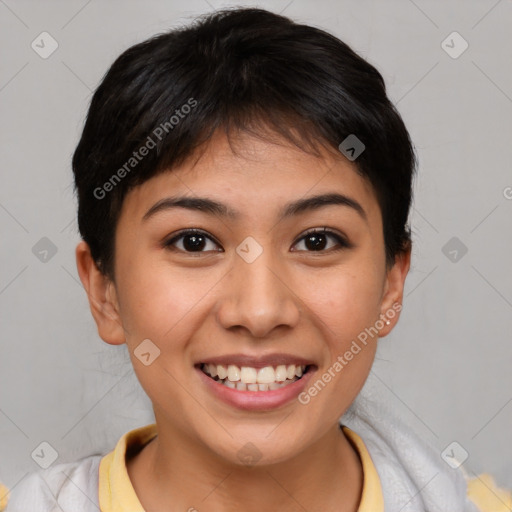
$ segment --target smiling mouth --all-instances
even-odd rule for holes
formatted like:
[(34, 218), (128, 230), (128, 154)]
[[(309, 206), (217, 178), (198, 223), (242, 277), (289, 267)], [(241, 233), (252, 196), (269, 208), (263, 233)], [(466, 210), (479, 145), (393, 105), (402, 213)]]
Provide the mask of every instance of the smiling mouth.
[(254, 392), (259, 391), (270, 391), (282, 388), (300, 379), (311, 369), (311, 365), (286, 365), (268, 366), (261, 368), (256, 368), (247, 366), (227, 365), (206, 364), (202, 363), (199, 367), (206, 375), (220, 384), (232, 389), (240, 391)]

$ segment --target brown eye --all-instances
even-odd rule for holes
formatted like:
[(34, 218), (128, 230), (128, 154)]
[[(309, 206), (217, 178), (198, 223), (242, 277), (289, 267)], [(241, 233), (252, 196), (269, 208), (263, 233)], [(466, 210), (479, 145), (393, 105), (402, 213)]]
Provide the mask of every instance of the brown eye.
[(332, 247), (327, 247), (329, 239), (334, 239), (336, 242), (334, 247), (338, 246), (338, 248), (333, 250), (338, 250), (351, 247), (351, 244), (348, 243), (346, 239), (334, 232), (325, 228), (321, 229), (315, 229), (310, 231), (300, 239), (298, 243), (303, 241), (307, 252), (322, 252), (331, 249)]
[[(213, 239), (200, 230), (185, 230), (164, 243), (164, 246), (172, 250), (176, 250), (184, 252), (206, 252), (214, 250), (216, 253), (221, 251), (212, 248), (204, 250), (208, 245), (209, 241), (216, 245)], [(176, 242), (181, 242), (182, 247), (176, 247)]]

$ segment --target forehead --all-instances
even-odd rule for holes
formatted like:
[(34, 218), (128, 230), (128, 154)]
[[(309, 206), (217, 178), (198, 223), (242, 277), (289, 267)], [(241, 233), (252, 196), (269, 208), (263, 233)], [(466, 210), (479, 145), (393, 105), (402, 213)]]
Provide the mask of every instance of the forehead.
[(369, 181), (358, 173), (357, 166), (342, 155), (319, 147), (320, 156), (306, 152), (282, 138), (277, 138), (272, 141), (245, 133), (227, 137), (225, 133), (218, 130), (195, 154), (182, 164), (169, 171), (164, 171), (131, 190), (124, 200), (121, 215), (142, 218), (150, 207), (165, 197), (180, 195), (219, 198), (225, 205), (233, 205), (238, 217), (249, 219), (256, 213), (262, 214), (280, 206), (298, 198), (335, 192), (342, 194), (362, 204), (369, 217), (381, 215), (373, 187)]

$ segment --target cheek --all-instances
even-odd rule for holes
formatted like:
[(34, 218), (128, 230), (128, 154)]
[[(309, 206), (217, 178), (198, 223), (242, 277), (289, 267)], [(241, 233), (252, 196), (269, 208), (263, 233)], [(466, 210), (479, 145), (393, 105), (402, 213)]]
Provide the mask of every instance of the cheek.
[(369, 265), (364, 272), (358, 272), (345, 269), (319, 276), (309, 283), (303, 292), (312, 311), (322, 322), (327, 330), (328, 339), (336, 339), (342, 344), (356, 336), (367, 327), (374, 324), (379, 314), (380, 296), (381, 292), (379, 275)]
[(309, 302), (312, 314), (318, 319), (317, 325), (323, 339), (325, 351), (324, 363), (300, 397), (300, 403), (312, 408), (311, 416), (316, 417), (319, 424), (335, 422), (353, 401), (364, 384), (373, 364), (378, 339), (374, 332), (370, 329), (378, 319), (380, 290), (379, 283), (379, 275), (367, 267), (367, 273), (340, 271), (322, 280), (315, 280), (317, 287), (310, 287)]
[(194, 309), (200, 302), (206, 291), (209, 287), (187, 279), (186, 274), (178, 269), (173, 269), (168, 265), (160, 265), (153, 262), (134, 261), (120, 276), (120, 280), (123, 284), (120, 293), (121, 316), (125, 327), (129, 333), (130, 340), (133, 345), (138, 340), (147, 338), (152, 339), (161, 347), (166, 346), (166, 350), (173, 347), (175, 343), (169, 345), (169, 340), (179, 340), (177, 333), (190, 323), (187, 320)]

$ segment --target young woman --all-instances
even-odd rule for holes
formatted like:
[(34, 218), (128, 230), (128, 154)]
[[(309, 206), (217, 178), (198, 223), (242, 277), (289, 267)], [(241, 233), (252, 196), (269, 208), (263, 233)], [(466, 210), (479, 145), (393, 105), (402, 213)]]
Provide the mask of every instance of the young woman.
[(371, 369), (379, 338), (386, 336), (398, 322), (412, 250), (408, 219), (415, 162), (414, 149), (400, 116), (387, 97), (384, 82), (378, 71), (333, 35), (261, 9), (238, 9), (215, 12), (190, 26), (165, 33), (128, 49), (112, 65), (93, 97), (84, 130), (73, 159), (81, 238), (76, 250), (77, 265), (101, 339), (112, 345), (127, 344), (135, 373), (153, 405), (156, 423), (125, 433), (112, 452), (53, 467), (30, 476), (13, 489), (7, 512), (91, 511), (120, 512), (270, 510), (360, 512), (436, 511), (455, 512), (486, 510), (468, 487), (461, 469), (453, 469), (377, 403), (353, 407)]

